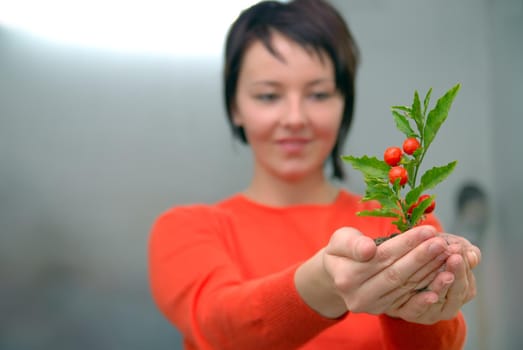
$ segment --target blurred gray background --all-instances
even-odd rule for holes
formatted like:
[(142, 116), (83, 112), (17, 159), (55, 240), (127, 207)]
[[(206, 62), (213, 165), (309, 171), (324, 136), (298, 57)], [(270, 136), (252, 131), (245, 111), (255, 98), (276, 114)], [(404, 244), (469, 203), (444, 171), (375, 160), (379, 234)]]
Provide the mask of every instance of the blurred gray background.
[[(221, 52), (200, 56), (112, 51), (50, 41), (0, 24), (0, 349), (176, 349), (180, 347), (178, 332), (162, 318), (151, 301), (147, 278), (146, 251), (150, 225), (161, 212), (174, 205), (195, 202), (212, 202), (244, 188), (250, 177), (249, 151), (231, 140), (225, 120), (221, 87)], [(437, 189), (438, 215), (449, 231), (456, 221), (455, 195), (468, 180), (477, 183), (488, 193), (489, 213), (487, 236), (482, 246), (484, 259), (478, 274), (481, 298), (467, 306), (466, 313), (470, 323), (469, 349), (523, 349), (521, 290), (523, 286), (520, 216), (523, 206), (521, 157), (523, 120), (520, 104), (523, 97), (523, 0), (359, 0), (331, 1), (344, 13), (362, 51), (355, 121), (344, 153), (379, 155), (390, 144), (400, 144), (402, 137), (395, 128), (389, 106), (410, 103), (415, 89), (424, 95), (430, 86), (436, 98), (457, 82), (463, 83), (449, 116), (425, 161), (439, 166), (457, 158), (459, 168)], [(207, 27), (195, 10), (190, 11), (180, 6), (179, 12), (194, 20), (194, 26), (179, 28), (190, 40), (192, 33), (216, 32), (217, 28)], [(350, 178), (343, 186), (361, 194), (364, 186), (357, 173), (348, 168)], [(205, 11), (205, 0), (199, 9)]]

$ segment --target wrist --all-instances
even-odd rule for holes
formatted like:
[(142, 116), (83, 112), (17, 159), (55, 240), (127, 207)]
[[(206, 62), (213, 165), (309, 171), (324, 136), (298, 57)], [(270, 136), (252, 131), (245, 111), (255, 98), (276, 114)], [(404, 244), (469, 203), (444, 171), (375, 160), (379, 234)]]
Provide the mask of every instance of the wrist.
[(323, 249), (306, 261), (295, 270), (294, 281), (297, 292), (308, 306), (319, 314), (324, 317), (333, 319), (341, 317), (348, 311), (346, 305), (340, 295), (337, 293), (331, 278), (326, 271), (323, 265), (323, 256), (324, 252)]

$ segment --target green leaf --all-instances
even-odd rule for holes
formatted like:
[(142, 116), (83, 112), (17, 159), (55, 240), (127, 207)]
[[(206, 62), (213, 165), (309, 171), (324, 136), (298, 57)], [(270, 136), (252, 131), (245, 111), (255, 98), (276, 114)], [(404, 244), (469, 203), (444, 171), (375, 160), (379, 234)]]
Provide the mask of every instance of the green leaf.
[(384, 178), (372, 177), (368, 176), (370, 177), (365, 177), (364, 179), (367, 186), (375, 188), (385, 188), (389, 191), (391, 191), (388, 185), (388, 181), (385, 179)]
[(385, 183), (379, 183), (366, 179), (367, 188), (366, 189), (365, 195), (362, 199), (363, 201), (376, 200), (381, 204), (383, 208), (398, 208), (397, 200), (395, 194), (389, 186)]
[(419, 134), (423, 135), (423, 130), (424, 120), (421, 108), (421, 104), (419, 95), (417, 91), (415, 91), (413, 101), (412, 107), (412, 111), (411, 115), (417, 126)]
[(447, 117), (453, 101), (459, 90), (461, 85), (457, 84), (452, 88), (445, 93), (437, 102), (435, 107), (429, 112), (423, 132), (423, 145), (426, 150), (434, 139), (439, 129), (446, 119)]
[(405, 199), (407, 207), (409, 207), (413, 204), (417, 202), (418, 199), (424, 190), (424, 187), (420, 185), (420, 186), (417, 187), (409, 191), (406, 196)]
[(392, 114), (393, 114), (397, 129), (408, 137), (419, 137), (413, 129), (412, 129), (408, 120), (405, 116), (394, 110), (393, 109)]
[(397, 219), (399, 220), (394, 221), (393, 224), (396, 225), (396, 226), (399, 231), (400, 232), (404, 232), (408, 230), (410, 228), (408, 224), (404, 221), (403, 217), (401, 217)]
[(411, 108), (408, 106), (392, 106), (391, 109), (396, 110), (402, 111), (410, 114), (411, 112)]
[(425, 115), (429, 105), (430, 101), (431, 94), (432, 92), (432, 88), (430, 88), (427, 93), (424, 99), (424, 104), (423, 115)]
[(422, 218), (423, 220), (424, 213), (426, 209), (430, 206), (432, 201), (434, 198), (434, 196), (430, 196), (430, 197), (424, 200), (417, 205), (413, 210), (410, 219), (413, 226), (417, 225)]
[(366, 210), (358, 212), (357, 213), (358, 216), (363, 216), (382, 217), (389, 217), (398, 218), (402, 216), (396, 211), (388, 209), (379, 208), (379, 209), (370, 210)]
[(363, 157), (346, 156), (342, 156), (343, 160), (351, 164), (353, 168), (360, 171), (366, 177), (371, 177), (384, 179), (388, 178), (388, 174), (390, 167), (387, 163), (374, 157), (362, 156)]
[(447, 178), (451, 174), (455, 167), (458, 161), (454, 161), (444, 166), (438, 167), (434, 167), (430, 169), (424, 173), (421, 179), (421, 186), (426, 190), (434, 188), (438, 184)]

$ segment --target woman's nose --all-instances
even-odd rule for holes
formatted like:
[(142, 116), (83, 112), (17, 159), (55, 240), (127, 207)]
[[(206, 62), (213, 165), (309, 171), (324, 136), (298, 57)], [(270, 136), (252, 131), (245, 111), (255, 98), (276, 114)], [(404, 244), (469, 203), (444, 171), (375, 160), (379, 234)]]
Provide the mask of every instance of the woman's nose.
[(306, 112), (304, 106), (304, 102), (301, 98), (297, 97), (292, 97), (287, 101), (285, 110), (282, 117), (282, 125), (288, 128), (297, 129), (301, 128), (305, 125), (307, 121)]

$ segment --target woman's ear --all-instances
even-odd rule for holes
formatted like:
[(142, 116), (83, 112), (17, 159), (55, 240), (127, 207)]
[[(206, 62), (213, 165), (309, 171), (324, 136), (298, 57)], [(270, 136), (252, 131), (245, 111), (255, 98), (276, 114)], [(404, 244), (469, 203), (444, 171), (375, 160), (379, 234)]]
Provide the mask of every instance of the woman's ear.
[(231, 109), (232, 119), (233, 124), (236, 126), (242, 126), (243, 122), (242, 123), (242, 119), (239, 114), (235, 105), (233, 105)]
[(242, 126), (243, 122), (242, 124), (242, 119), (237, 115), (239, 114), (234, 113), (232, 117), (232, 121), (235, 126)]

